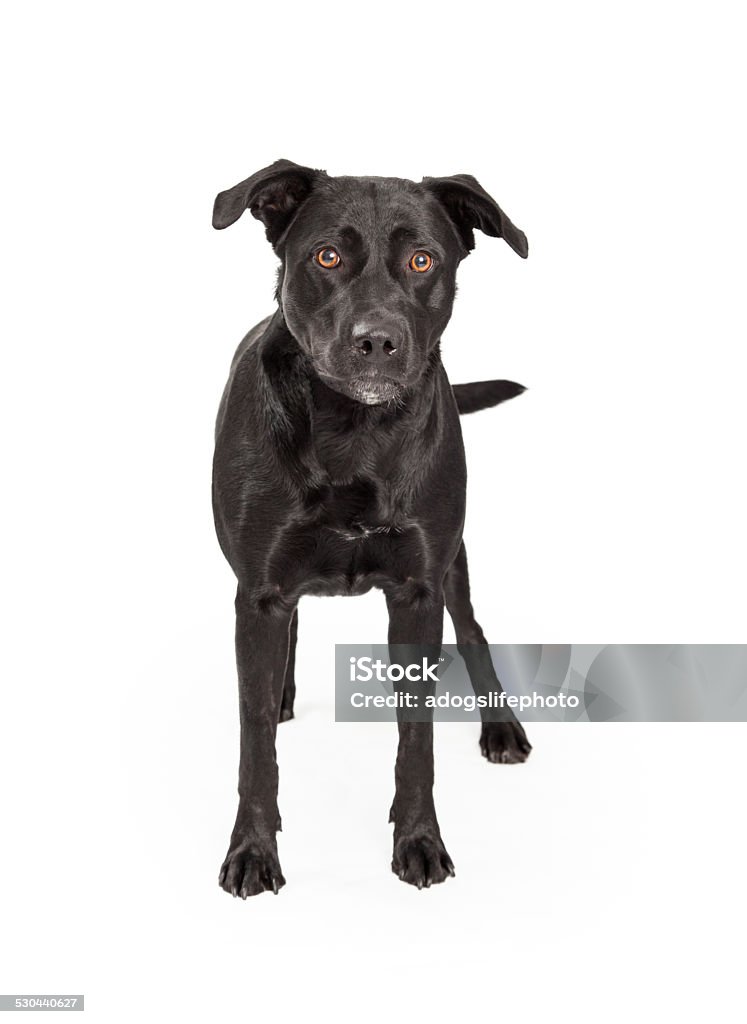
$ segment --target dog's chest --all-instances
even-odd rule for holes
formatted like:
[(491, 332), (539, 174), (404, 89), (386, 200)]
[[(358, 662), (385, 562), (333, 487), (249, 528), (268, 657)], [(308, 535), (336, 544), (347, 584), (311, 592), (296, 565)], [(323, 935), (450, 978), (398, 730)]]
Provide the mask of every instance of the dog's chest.
[(385, 587), (402, 580), (421, 578), (429, 562), (423, 531), (411, 515), (411, 476), (401, 471), (412, 451), (404, 446), (402, 437), (380, 432), (356, 433), (354, 437), (327, 424), (300, 453), (304, 468), (305, 485), (293, 514), (278, 526), (265, 580), (288, 597), (310, 594), (358, 594), (377, 586)]
[(360, 478), (345, 483), (327, 483), (308, 490), (303, 513), (282, 526), (274, 544), (268, 567), (267, 580), (271, 587), (278, 588), (287, 596), (296, 597), (303, 593), (344, 595), (362, 593), (376, 586), (383, 586), (400, 578), (419, 577), (427, 560), (423, 557), (421, 532), (410, 522), (384, 482)]
[(333, 532), (344, 539), (355, 540), (400, 529), (403, 524), (403, 510), (386, 481), (375, 481), (369, 478), (357, 477), (349, 482), (339, 483), (328, 481), (310, 491), (307, 497), (307, 509), (310, 516), (310, 526)]

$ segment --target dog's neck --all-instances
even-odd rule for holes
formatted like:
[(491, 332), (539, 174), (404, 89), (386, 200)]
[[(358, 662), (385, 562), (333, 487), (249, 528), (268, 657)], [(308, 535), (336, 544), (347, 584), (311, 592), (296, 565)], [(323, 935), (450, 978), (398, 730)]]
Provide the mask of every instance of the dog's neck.
[(267, 377), (266, 392), (276, 436), (286, 451), (293, 451), (309, 478), (343, 481), (372, 472), (396, 480), (401, 463), (409, 466), (408, 475), (412, 477), (418, 449), (423, 446), (423, 470), (429, 460), (442, 425), (439, 379), (443, 373), (438, 345), (430, 354), (427, 366), (415, 387), (409, 390), (395, 403), (367, 406), (329, 388), (316, 374), (310, 359), (288, 329), (279, 309), (263, 338), (263, 363)]

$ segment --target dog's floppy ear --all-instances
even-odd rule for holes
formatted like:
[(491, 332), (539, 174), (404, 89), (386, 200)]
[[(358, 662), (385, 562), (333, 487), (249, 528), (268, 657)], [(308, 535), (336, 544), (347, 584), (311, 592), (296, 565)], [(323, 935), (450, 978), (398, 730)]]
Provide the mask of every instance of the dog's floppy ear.
[(309, 195), (316, 182), (326, 176), (326, 172), (305, 167), (284, 159), (280, 159), (231, 188), (218, 194), (215, 201), (212, 222), (215, 229), (223, 229), (231, 225), (249, 208), (253, 216), (264, 224), (268, 240), (274, 246), (283, 233), (301, 204)]
[(474, 229), (476, 228), (493, 237), (501, 237), (524, 259), (528, 254), (528, 243), (525, 234), (515, 226), (494, 200), (472, 175), (459, 174), (449, 177), (434, 178), (428, 177), (422, 179), (422, 184), (434, 194), (443, 205), (456, 228), (468, 252), (475, 248)]

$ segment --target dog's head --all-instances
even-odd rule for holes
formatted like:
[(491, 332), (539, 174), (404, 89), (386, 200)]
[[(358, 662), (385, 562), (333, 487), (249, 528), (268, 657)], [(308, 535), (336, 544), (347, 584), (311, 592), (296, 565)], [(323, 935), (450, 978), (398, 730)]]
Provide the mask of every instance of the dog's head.
[(265, 225), (267, 237), (282, 262), (278, 294), (287, 327), (308, 354), (319, 377), (331, 388), (365, 404), (388, 402), (417, 383), (452, 313), (457, 266), (474, 246), (474, 228), (503, 239), (522, 257), (527, 257), (527, 239), (471, 175), (440, 178), (425, 178), (419, 183), (397, 178), (337, 177), (281, 159), (216, 197), (212, 224), (220, 230), (234, 223), (247, 208)]

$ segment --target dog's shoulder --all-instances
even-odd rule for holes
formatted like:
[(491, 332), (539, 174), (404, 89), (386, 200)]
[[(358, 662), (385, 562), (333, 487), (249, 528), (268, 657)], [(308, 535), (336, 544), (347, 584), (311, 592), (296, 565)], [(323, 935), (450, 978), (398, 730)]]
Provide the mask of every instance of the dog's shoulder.
[(251, 349), (255, 349), (265, 334), (273, 319), (273, 315), (270, 315), (257, 324), (248, 332), (239, 345), (234, 354), (231, 365), (231, 375), (235, 371), (236, 367), (240, 364), (243, 358)]
[(247, 397), (247, 392), (251, 387), (257, 376), (256, 367), (262, 340), (267, 333), (273, 320), (272, 314), (253, 327), (242, 340), (235, 352), (231, 364), (228, 379), (225, 386), (219, 408), (216, 423), (216, 438), (225, 422), (229, 405), (233, 402)]

